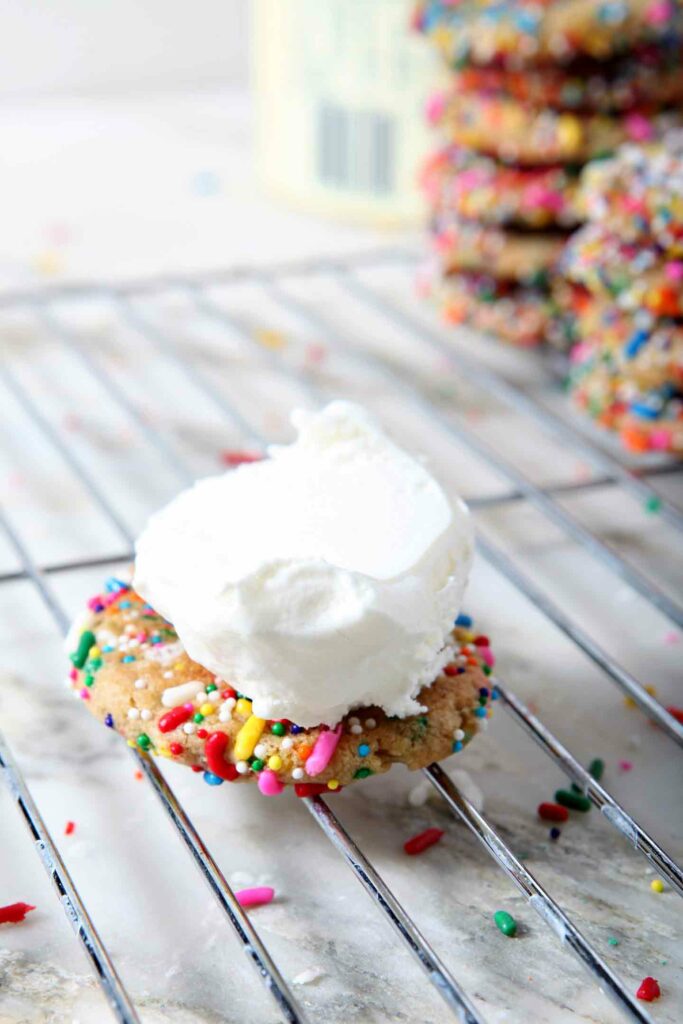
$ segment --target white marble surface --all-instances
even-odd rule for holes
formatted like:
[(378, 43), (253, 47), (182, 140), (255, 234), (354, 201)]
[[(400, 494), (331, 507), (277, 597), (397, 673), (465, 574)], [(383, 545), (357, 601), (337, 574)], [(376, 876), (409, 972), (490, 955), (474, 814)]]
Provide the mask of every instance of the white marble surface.
[[(0, 718), (50, 828), (145, 1022), (275, 1022), (276, 1014), (204, 886), (120, 741), (87, 716), (62, 685), (66, 664), (54, 626), (28, 582), (0, 586)], [(296, 989), (314, 1021), (427, 1024), (447, 1019), (443, 1006), (313, 821), (295, 798), (267, 802), (251, 789), (206, 786), (186, 769), (163, 767), (227, 876), (237, 886), (262, 882), (276, 887), (276, 902), (252, 912), (255, 924), (289, 981), (310, 968), (320, 968), (319, 980)], [(412, 808), (407, 798), (418, 779), (399, 769), (346, 791), (332, 805), (490, 1022), (534, 1021), (540, 1024), (613, 1024), (620, 1016), (529, 908), (475, 840), (437, 803)], [(489, 731), (451, 764), (467, 770), (485, 795), (486, 814), (633, 991), (647, 973), (659, 978), (664, 997), (651, 1008), (655, 1021), (680, 1021), (683, 990), (679, 902), (674, 892), (652, 893), (648, 865), (595, 813), (574, 817), (554, 845), (534, 811), (565, 780), (500, 708)], [(673, 855), (683, 853), (681, 754), (635, 710), (627, 708), (617, 688), (480, 559), (466, 605), (495, 643), (501, 674), (583, 761), (604, 757), (607, 786)], [(53, 425), (97, 479), (133, 532), (179, 484), (130, 421), (28, 312), (0, 313), (2, 355)], [(517, 504), (478, 514), (481, 522), (598, 640), (669, 703), (683, 704), (681, 665), (683, 635), (530, 508)], [(22, 926), (0, 929), (0, 1024), (105, 1021), (108, 1011), (4, 788), (0, 792), (0, 905), (22, 899), (38, 907)], [(198, 475), (216, 470), (222, 448), (244, 446), (244, 439), (167, 358), (119, 322), (110, 303), (66, 304), (57, 310)], [(45, 441), (3, 390), (0, 405), (0, 485), (6, 511), (41, 564), (124, 552), (122, 544)], [(413, 340), (343, 300), (334, 281), (292, 282), (287, 286), (425, 390), (446, 414), (460, 407), (478, 431), (541, 483), (583, 477), (588, 467), (565, 447), (553, 444), (464, 382)], [(310, 348), (326, 340), (280, 312), (250, 286), (217, 289), (213, 297), (247, 326), (282, 329), (288, 342), (281, 355), (290, 367), (308, 366), (323, 390), (366, 400), (402, 441), (427, 453), (448, 484), (468, 496), (497, 493), (505, 486), (384, 384), (360, 373), (351, 360)], [(186, 351), (254, 425), (276, 439), (288, 436), (287, 409), (305, 398), (242, 340), (199, 316), (183, 294), (146, 299), (140, 308)], [(679, 597), (683, 573), (682, 544), (665, 524), (610, 487), (567, 498), (567, 506)], [(458, 341), (522, 380), (542, 377), (535, 359), (463, 335)], [(102, 583), (102, 570), (55, 573), (50, 579), (71, 613)], [(302, 217), (294, 249), (313, 252), (324, 235), (326, 251), (375, 243), (376, 238), (317, 226), (305, 236)], [(404, 838), (431, 825), (447, 830), (442, 844), (415, 861), (402, 854)], [(416, 311), (408, 277), (393, 270), (367, 279)], [(507, 941), (492, 925), (491, 914), (507, 908), (520, 922), (519, 938)], [(161, 199), (139, 247), (151, 264)], [(0, 541), (0, 572), (17, 566), (12, 552)], [(660, 479), (660, 486), (683, 502), (681, 480)], [(204, 265), (219, 265), (215, 238)], [(225, 251), (234, 259), (239, 240), (231, 237)], [(73, 836), (63, 836), (66, 820), (77, 822)]]

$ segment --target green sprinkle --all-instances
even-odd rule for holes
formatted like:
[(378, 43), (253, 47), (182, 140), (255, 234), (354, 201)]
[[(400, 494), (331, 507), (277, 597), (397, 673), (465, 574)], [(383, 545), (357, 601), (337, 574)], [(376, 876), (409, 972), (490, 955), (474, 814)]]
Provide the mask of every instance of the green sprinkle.
[(141, 749), (146, 751), (149, 750), (152, 745), (152, 741), (148, 735), (144, 733), (138, 735), (136, 740), (137, 744)]
[(258, 772), (262, 771), (265, 765), (263, 760), (256, 758), (250, 762), (250, 766), (254, 772)]
[(98, 657), (87, 661), (86, 660), (85, 669), (88, 672), (95, 672), (101, 668), (103, 663), (102, 659)]
[(590, 763), (588, 767), (588, 772), (596, 781), (600, 781), (604, 773), (605, 764), (603, 760), (599, 758), (595, 758)]
[(205, 689), (206, 692), (209, 693), (217, 690), (217, 685), (212, 683), (206, 686)]
[(517, 924), (514, 918), (507, 912), (501, 910), (494, 912), (493, 919), (498, 929), (505, 935), (509, 937), (515, 937), (517, 930)]
[(616, 937), (610, 936), (607, 941), (609, 945), (615, 947), (619, 945), (619, 941)]
[(371, 769), (362, 767), (357, 770), (354, 774), (354, 778), (358, 779), (362, 779), (374, 774)]
[(76, 651), (72, 653), (70, 657), (73, 664), (77, 669), (82, 669), (86, 661), (90, 649), (95, 645), (96, 641), (94, 633), (89, 630), (85, 630), (80, 637)]
[(656, 495), (652, 495), (646, 499), (644, 506), (645, 512), (652, 514), (656, 514), (661, 510), (662, 504), (662, 499)]
[(555, 792), (555, 802), (565, 807), (583, 812), (589, 811), (591, 806), (591, 801), (586, 797), (570, 790), (564, 790), (560, 789)]
[(271, 726), (271, 731), (274, 735), (281, 736), (285, 735), (286, 728), (284, 724), (280, 722), (276, 722)]
[(84, 679), (84, 685), (87, 687), (91, 687), (95, 681), (95, 677), (91, 674), (87, 674)]
[(483, 665), (485, 666), (482, 666), (483, 673), (487, 676), (491, 675), (492, 671), (491, 667), (487, 665)]
[(196, 712), (193, 716), (193, 721), (198, 724), (202, 722), (204, 720), (204, 716), (199, 712)]

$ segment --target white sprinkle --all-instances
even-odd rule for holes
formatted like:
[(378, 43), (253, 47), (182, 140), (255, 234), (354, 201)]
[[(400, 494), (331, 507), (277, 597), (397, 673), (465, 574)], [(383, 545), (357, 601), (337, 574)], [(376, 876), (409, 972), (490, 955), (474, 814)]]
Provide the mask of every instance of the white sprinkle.
[(485, 731), (488, 729), (489, 723), (487, 719), (478, 719), (477, 722), (479, 731)]
[(220, 711), (219, 716), (219, 722), (226, 722), (232, 720), (232, 708), (227, 707), (223, 706)]
[(202, 689), (202, 683), (197, 680), (191, 680), (187, 682), (164, 690), (162, 696), (161, 701), (164, 707), (173, 708), (189, 701)]
[(202, 689), (201, 689), (195, 694), (194, 699), (195, 701), (200, 704), (205, 702), (209, 700), (208, 694)]
[(350, 728), (350, 732), (355, 735), (362, 734), (363, 730), (362, 726), (359, 724), (353, 724)]
[(374, 729), (377, 725), (377, 721), (373, 718), (369, 718), (365, 720), (365, 727), (368, 729)]
[(236, 699), (233, 697), (229, 697), (224, 701), (223, 708), (231, 710), (236, 706)]
[(245, 761), (240, 761), (236, 763), (236, 769), (239, 774), (246, 774), (249, 769), (249, 764)]
[(141, 714), (141, 718), (146, 721), (150, 720), (152, 716), (152, 712), (147, 709), (143, 709), (140, 714)]
[(320, 967), (314, 966), (301, 972), (292, 979), (293, 984), (300, 985), (310, 984), (318, 980), (325, 975), (326, 972)]
[(134, 687), (139, 690), (147, 688), (148, 682), (143, 678), (137, 678), (134, 683)]
[(358, 724), (359, 724), (360, 720), (357, 716), (353, 716), (348, 719), (348, 724), (351, 726)]
[(129, 719), (138, 719), (140, 716), (140, 712), (137, 708), (131, 707), (126, 714)]
[(263, 759), (266, 755), (268, 749), (266, 745), (262, 743), (258, 743), (254, 748), (253, 752), (255, 757), (259, 759)]
[(456, 729), (453, 734), (455, 741), (462, 741), (465, 736), (465, 732), (461, 729)]
[(296, 780), (301, 780), (304, 776), (304, 772), (302, 768), (298, 767), (292, 770), (292, 778)]
[(183, 726), (183, 730), (188, 736), (196, 732), (196, 724), (192, 722), (186, 722)]
[(290, 736), (285, 736), (282, 740), (280, 745), (282, 750), (287, 750), (293, 747), (293, 740)]
[(430, 795), (432, 788), (431, 784), (426, 780), (422, 780), (409, 790), (408, 797), (408, 802), (411, 807), (418, 807), (424, 805), (427, 801)]
[(173, 678), (174, 674), (173, 670), (168, 670), (163, 673), (163, 678), (168, 679), (169, 679)]

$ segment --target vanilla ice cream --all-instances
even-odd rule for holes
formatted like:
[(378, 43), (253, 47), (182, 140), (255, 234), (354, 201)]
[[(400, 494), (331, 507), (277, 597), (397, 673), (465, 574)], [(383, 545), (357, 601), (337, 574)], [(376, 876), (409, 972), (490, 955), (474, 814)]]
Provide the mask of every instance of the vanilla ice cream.
[(355, 706), (379, 705), (388, 715), (405, 716), (421, 710), (415, 698), (424, 685), (432, 682), (448, 659), (448, 636), (460, 606), (472, 559), (473, 532), (469, 515), (460, 499), (450, 499), (424, 466), (392, 442), (362, 408), (337, 400), (318, 413), (297, 412), (291, 417), (299, 435), (292, 445), (270, 447), (269, 458), (196, 483), (152, 518), (138, 542), (134, 588), (173, 624), (189, 656), (251, 698), (255, 715), (268, 719), (286, 718), (302, 726), (333, 725)]

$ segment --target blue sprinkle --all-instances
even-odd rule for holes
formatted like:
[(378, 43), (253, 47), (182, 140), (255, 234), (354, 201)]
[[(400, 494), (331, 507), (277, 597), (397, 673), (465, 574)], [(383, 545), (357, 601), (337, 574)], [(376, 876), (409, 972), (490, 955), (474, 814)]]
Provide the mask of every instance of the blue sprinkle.
[(598, 20), (604, 24), (619, 24), (624, 21), (627, 12), (625, 3), (619, 2), (610, 2), (602, 5), (598, 10)]
[(209, 785), (213, 786), (217, 786), (223, 784), (224, 780), (220, 777), (207, 771), (203, 773), (203, 778), (205, 782)]
[(118, 607), (121, 609), (126, 609), (131, 607), (132, 603), (131, 601), (126, 599), (127, 600), (120, 601)]
[(649, 339), (649, 332), (645, 330), (637, 330), (629, 339), (624, 346), (624, 354), (629, 359), (633, 359)]
[(108, 593), (112, 593), (129, 589), (129, 585), (123, 581), (113, 576), (107, 579), (105, 583), (105, 589)]
[(460, 627), (467, 628), (471, 628), (473, 621), (471, 617), (467, 615), (463, 614), (459, 614), (455, 621), (455, 625)]
[(101, 648), (102, 652), (105, 653), (110, 653), (114, 651), (115, 647), (112, 645), (106, 645)]
[(479, 693), (481, 697), (489, 697), (490, 693), (488, 688), (486, 687), (480, 687), (479, 689)]
[(654, 420), (658, 418), (662, 409), (640, 403), (633, 403), (630, 408), (632, 413), (644, 419)]
[(457, 670), (457, 674), (464, 674), (466, 671), (465, 667), (460, 666)]
[(487, 712), (485, 707), (479, 707), (474, 710), (475, 717), (482, 718), (487, 716)]
[(552, 827), (549, 834), (551, 840), (555, 841), (559, 838), (561, 834), (561, 830), (556, 827)]
[(453, 745), (452, 746), (452, 752), (458, 752), (462, 750), (463, 749), (463, 745), (462, 741), (454, 741)]
[(303, 727), (296, 725), (291, 725), (290, 728), (290, 732), (295, 735), (303, 731)]
[(136, 660), (135, 656), (131, 655), (125, 655), (122, 659), (123, 664), (124, 663), (130, 663), (135, 661)]
[(370, 746), (364, 743), (359, 745), (358, 750), (358, 754), (363, 757), (367, 756), (370, 751)]
[(499, 699), (499, 694), (496, 688), (494, 687), (491, 692), (491, 699), (494, 701)]
[(514, 18), (515, 22), (520, 31), (527, 33), (533, 33), (536, 31), (538, 23), (538, 17), (535, 13), (528, 11), (519, 11)]
[(104, 723), (107, 727), (112, 728), (114, 727), (114, 720), (111, 713), (107, 713), (104, 719)]

